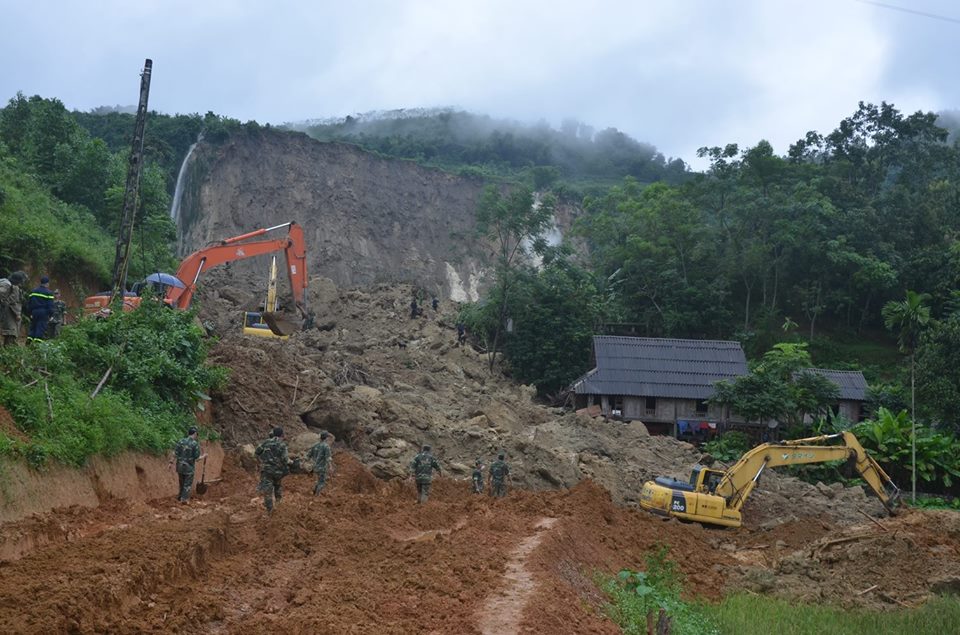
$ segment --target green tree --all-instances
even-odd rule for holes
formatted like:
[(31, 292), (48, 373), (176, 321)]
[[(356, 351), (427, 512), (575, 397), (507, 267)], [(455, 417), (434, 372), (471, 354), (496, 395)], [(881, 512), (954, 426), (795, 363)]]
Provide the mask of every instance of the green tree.
[(916, 369), (917, 391), (920, 403), (920, 414), (931, 420), (949, 424), (956, 434), (960, 429), (960, 365), (956, 364), (960, 357), (960, 316), (953, 316), (943, 321), (931, 321), (928, 327), (921, 335), (916, 350)]
[(911, 469), (912, 501), (916, 501), (916, 390), (915, 386), (916, 350), (921, 334), (930, 321), (930, 308), (924, 304), (929, 297), (925, 294), (921, 294), (908, 290), (905, 299), (901, 301), (891, 301), (884, 305), (882, 312), (885, 324), (888, 329), (898, 331), (898, 341), (901, 351), (909, 355), (910, 363), (911, 391), (912, 447), (912, 465)]
[(767, 352), (759, 363), (755, 364), (748, 374), (731, 381), (716, 382), (715, 395), (710, 399), (715, 403), (726, 405), (749, 421), (763, 421), (773, 419), (794, 427), (803, 426), (807, 415), (816, 416), (826, 414), (828, 407), (839, 397), (839, 389), (822, 375), (806, 371), (813, 365), (805, 343), (779, 343)]
[(546, 257), (542, 270), (522, 272), (517, 279), (511, 313), (514, 329), (504, 340), (504, 352), (514, 376), (517, 380), (535, 385), (541, 395), (556, 393), (588, 369), (594, 326), (605, 313), (613, 309), (617, 300), (606, 297), (604, 303), (594, 276), (561, 257)]
[(526, 266), (531, 253), (542, 253), (547, 246), (542, 236), (553, 219), (553, 199), (549, 196), (537, 202), (529, 189), (517, 189), (504, 197), (496, 187), (488, 186), (482, 195), (476, 214), (477, 232), (492, 244), (495, 276), (494, 295), (499, 307), (499, 314), (493, 333), (489, 355), (489, 370), (493, 371), (503, 331), (506, 327), (511, 309), (511, 292), (522, 267)]

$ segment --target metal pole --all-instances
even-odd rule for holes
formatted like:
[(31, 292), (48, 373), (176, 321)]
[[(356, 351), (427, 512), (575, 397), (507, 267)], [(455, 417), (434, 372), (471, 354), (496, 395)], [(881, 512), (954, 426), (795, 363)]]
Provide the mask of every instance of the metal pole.
[(145, 125), (152, 68), (152, 60), (146, 59), (141, 77), (140, 96), (128, 168), (121, 219), (118, 234), (113, 272), (113, 287), (111, 297), (111, 303), (119, 294), (122, 299), (126, 287), (126, 279), (141, 177)]

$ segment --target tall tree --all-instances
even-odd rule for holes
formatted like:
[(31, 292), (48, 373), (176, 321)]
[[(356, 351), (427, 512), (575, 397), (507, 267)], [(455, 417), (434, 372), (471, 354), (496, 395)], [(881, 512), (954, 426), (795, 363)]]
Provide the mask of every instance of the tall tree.
[(924, 304), (930, 298), (925, 294), (920, 294), (908, 289), (905, 299), (901, 301), (891, 301), (884, 305), (882, 312), (885, 325), (889, 330), (898, 330), (898, 341), (901, 351), (909, 354), (911, 383), (911, 416), (912, 420), (911, 447), (911, 467), (912, 501), (916, 501), (916, 438), (915, 365), (916, 349), (922, 332), (930, 321), (930, 308)]
[(495, 272), (495, 293), (500, 307), (489, 356), (489, 370), (493, 371), (503, 331), (507, 326), (511, 299), (510, 295), (518, 274), (518, 268), (526, 264), (532, 253), (542, 253), (547, 245), (542, 236), (553, 220), (554, 202), (550, 196), (537, 200), (529, 189), (517, 189), (505, 196), (494, 186), (487, 186), (481, 198), (476, 215), (477, 231), (491, 243), (494, 252)]

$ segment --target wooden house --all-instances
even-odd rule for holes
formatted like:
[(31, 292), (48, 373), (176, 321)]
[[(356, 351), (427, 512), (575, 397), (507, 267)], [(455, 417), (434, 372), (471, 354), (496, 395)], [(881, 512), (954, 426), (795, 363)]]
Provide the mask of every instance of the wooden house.
[(595, 368), (572, 383), (577, 409), (598, 405), (604, 417), (643, 421), (652, 434), (670, 434), (683, 437), (687, 432), (712, 429), (727, 422), (742, 421), (727, 408), (708, 403), (717, 381), (734, 379), (748, 372), (744, 353), (739, 343), (734, 341), (696, 340), (613, 336), (594, 336)]

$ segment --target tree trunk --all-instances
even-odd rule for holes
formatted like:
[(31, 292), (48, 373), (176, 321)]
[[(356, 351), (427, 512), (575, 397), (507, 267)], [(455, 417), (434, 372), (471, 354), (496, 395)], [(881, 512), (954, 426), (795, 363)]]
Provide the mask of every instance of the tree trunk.
[(916, 427), (915, 404), (915, 352), (911, 350), (911, 445), (911, 473), (912, 501), (915, 505), (916, 499)]

